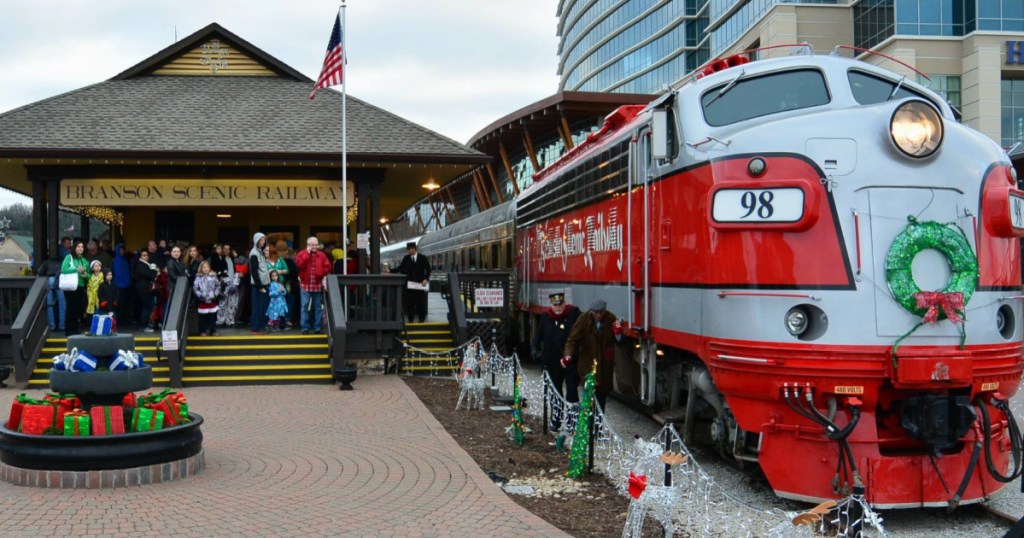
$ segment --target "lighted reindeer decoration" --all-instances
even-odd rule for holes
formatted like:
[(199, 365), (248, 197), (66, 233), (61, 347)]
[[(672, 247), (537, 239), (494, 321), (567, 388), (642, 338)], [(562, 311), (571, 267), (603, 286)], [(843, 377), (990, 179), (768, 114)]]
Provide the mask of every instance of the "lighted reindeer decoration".
[(479, 341), (474, 341), (467, 345), (458, 375), (460, 390), (456, 410), (460, 409), (464, 398), (468, 409), (484, 409), (484, 394), (485, 380), (479, 377), (479, 370), (487, 359), (487, 354), (481, 356), (479, 352)]
[(636, 439), (636, 448), (640, 457), (630, 472), (628, 491), (632, 499), (628, 509), (626, 525), (623, 531), (623, 538), (641, 537), (645, 518), (649, 513), (663, 528), (666, 536), (673, 536), (675, 528), (675, 517), (682, 513), (683, 489), (681, 485), (666, 486), (659, 484), (648, 484), (648, 477), (652, 478), (663, 475), (665, 465), (677, 466), (686, 463), (688, 457), (677, 452), (666, 451), (657, 443)]

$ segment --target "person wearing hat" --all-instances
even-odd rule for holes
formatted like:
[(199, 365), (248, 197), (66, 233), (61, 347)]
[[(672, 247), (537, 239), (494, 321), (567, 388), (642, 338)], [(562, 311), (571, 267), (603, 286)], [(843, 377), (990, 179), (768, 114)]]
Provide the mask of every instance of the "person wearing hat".
[(555, 432), (560, 431), (563, 413), (561, 397), (564, 389), (565, 402), (574, 403), (579, 401), (578, 385), (579, 381), (577, 368), (566, 369), (560, 363), (566, 341), (572, 328), (582, 314), (579, 308), (565, 302), (565, 295), (562, 291), (548, 295), (551, 305), (538, 319), (537, 329), (532, 342), (533, 355), (547, 371), (558, 397), (552, 401), (551, 430)]
[[(406, 244), (407, 254), (402, 260), (396, 272), (405, 274), (407, 283), (411, 282), (418, 283), (423, 286), (428, 286), (431, 269), (425, 256), (418, 256), (416, 242), (410, 242)], [(427, 316), (428, 290), (410, 289), (407, 284), (404, 293), (406, 315), (410, 323), (414, 321), (414, 318), (418, 318), (420, 322), (424, 322)]]
[(595, 380), (596, 384), (595, 391), (598, 402), (602, 410), (605, 408), (607, 393), (612, 389), (614, 369), (614, 346), (622, 340), (621, 323), (613, 313), (608, 311), (605, 300), (597, 299), (592, 302), (586, 315), (581, 315), (570, 331), (563, 350), (562, 366), (566, 368), (576, 368), (581, 382), (596, 364)]

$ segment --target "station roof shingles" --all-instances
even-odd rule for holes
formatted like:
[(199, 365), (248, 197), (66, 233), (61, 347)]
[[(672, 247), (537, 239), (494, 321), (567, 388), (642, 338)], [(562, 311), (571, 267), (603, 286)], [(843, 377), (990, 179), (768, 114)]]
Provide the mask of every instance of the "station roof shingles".
[[(164, 153), (260, 154), (265, 157), (275, 154), (296, 154), (291, 156), (335, 158), (341, 151), (341, 94), (331, 91), (319, 91), (315, 101), (308, 100), (311, 83), (274, 77), (205, 77), (160, 75), (106, 81), (0, 114), (0, 154), (20, 150), (34, 150), (53, 154), (73, 152)], [(432, 131), (349, 95), (347, 101), (348, 150), (351, 158), (390, 155), (452, 157), (481, 157), (480, 153)]]

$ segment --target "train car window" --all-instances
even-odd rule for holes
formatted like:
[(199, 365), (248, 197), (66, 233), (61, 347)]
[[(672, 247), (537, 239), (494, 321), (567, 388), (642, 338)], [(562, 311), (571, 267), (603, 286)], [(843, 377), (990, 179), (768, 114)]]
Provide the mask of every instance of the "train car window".
[(495, 242), (490, 245), (490, 261), (492, 269), (500, 269), (501, 267), (498, 261), (498, 246)]
[(703, 94), (701, 100), (705, 121), (712, 126), (723, 126), (750, 119), (777, 113), (823, 105), (830, 102), (830, 96), (822, 73), (815, 70), (795, 70), (765, 75), (739, 81), (728, 88), (727, 83), (713, 88)]
[[(857, 102), (864, 105), (884, 102), (890, 99), (890, 95), (899, 83), (862, 72), (852, 70), (847, 73), (853, 96)], [(892, 100), (898, 100), (909, 97), (917, 97), (926, 99), (930, 102), (934, 102), (925, 96), (905, 86), (901, 86), (892, 97)]]

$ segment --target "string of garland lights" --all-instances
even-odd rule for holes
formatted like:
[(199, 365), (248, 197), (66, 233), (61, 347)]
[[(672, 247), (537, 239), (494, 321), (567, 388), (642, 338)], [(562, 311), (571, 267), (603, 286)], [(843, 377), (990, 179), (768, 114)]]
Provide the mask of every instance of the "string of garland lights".
[[(770, 538), (824, 535), (850, 538), (870, 536), (888, 537), (881, 518), (861, 496), (850, 495), (815, 511), (800, 513), (754, 506), (738, 498), (721, 485), (697, 460), (671, 424), (667, 424), (651, 439), (627, 440), (613, 430), (599, 405), (587, 405), (588, 391), (586, 384), (579, 403), (565, 402), (545, 372), (538, 377), (525, 375), (517, 355), (503, 356), (494, 345), (485, 353), (477, 338), (446, 353), (417, 352), (420, 356), (456, 357), (475, 352), (483, 365), (483, 375), (493, 377), (492, 393), (517, 394), (527, 415), (534, 419), (540, 418), (545, 406), (531, 403), (545, 402), (549, 409), (559, 405), (564, 411), (565, 429), (573, 439), (565, 441), (573, 447), (567, 462), (570, 469), (587, 459), (588, 440), (581, 440), (579, 450), (575, 438), (581, 435), (579, 427), (592, 421), (580, 409), (593, 409), (593, 430), (584, 427), (583, 436), (594, 441), (594, 470), (607, 476), (621, 495), (633, 497), (623, 537), (639, 536), (646, 517), (650, 516), (661, 525), (667, 536), (680, 529), (696, 536), (766, 536)], [(446, 367), (457, 377), (459, 359)], [(664, 468), (668, 464), (671, 468), (671, 482), (666, 485)], [(588, 374), (589, 398), (593, 399), (592, 377)]]
[(116, 227), (118, 234), (123, 236), (124, 218), (124, 214), (108, 207), (87, 206), (79, 207), (67, 207), (61, 206), (61, 211), (77, 214), (92, 219), (100, 220), (112, 227)]

